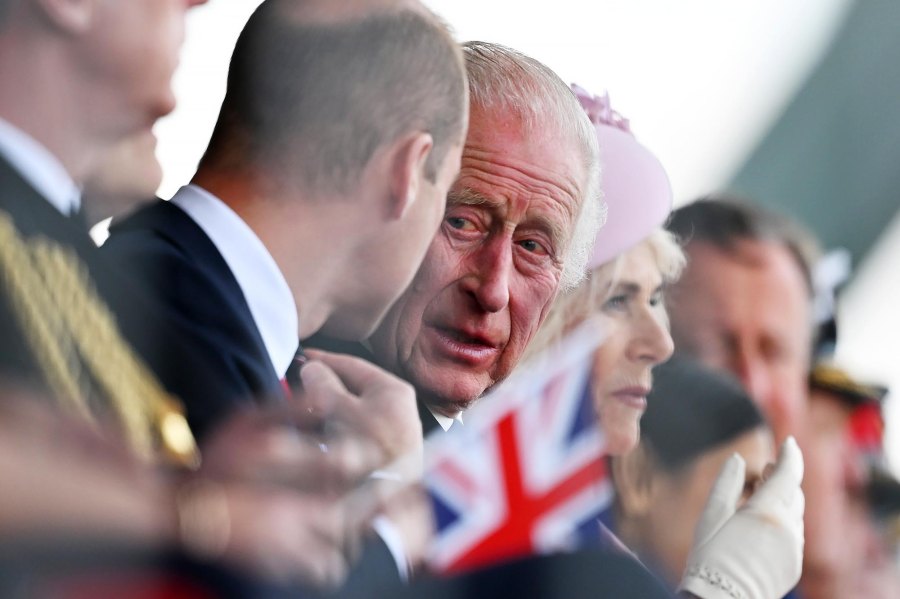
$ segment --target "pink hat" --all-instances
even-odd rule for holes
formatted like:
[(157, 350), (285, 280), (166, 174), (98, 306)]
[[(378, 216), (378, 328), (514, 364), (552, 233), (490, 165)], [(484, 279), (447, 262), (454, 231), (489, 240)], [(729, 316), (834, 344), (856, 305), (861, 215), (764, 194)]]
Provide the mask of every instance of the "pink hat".
[(610, 108), (608, 93), (598, 98), (573, 83), (572, 88), (595, 127), (600, 147), (601, 185), (604, 200), (608, 207), (607, 221), (599, 231), (588, 267), (593, 269), (614, 258), (645, 238), (657, 227), (661, 226), (671, 211), (673, 195), (667, 174), (658, 159), (645, 147), (639, 143), (630, 131), (629, 121)]

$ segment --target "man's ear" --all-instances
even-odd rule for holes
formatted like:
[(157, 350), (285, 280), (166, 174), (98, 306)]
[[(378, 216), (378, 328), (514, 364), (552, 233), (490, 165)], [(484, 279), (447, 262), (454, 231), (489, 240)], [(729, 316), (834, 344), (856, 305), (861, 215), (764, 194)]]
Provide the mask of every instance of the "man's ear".
[(31, 0), (35, 10), (39, 12), (45, 21), (59, 30), (71, 34), (80, 34), (88, 31), (91, 27), (97, 0)]
[(625, 455), (611, 458), (611, 474), (613, 478), (617, 497), (624, 515), (631, 518), (644, 516), (650, 508), (653, 494), (653, 473), (652, 458), (647, 452), (644, 446), (639, 444), (634, 450)]
[(390, 185), (391, 199), (389, 214), (391, 218), (399, 219), (403, 217), (408, 209), (413, 205), (417, 198), (425, 176), (425, 165), (433, 147), (433, 139), (430, 134), (422, 132), (415, 132), (401, 139), (395, 144)]

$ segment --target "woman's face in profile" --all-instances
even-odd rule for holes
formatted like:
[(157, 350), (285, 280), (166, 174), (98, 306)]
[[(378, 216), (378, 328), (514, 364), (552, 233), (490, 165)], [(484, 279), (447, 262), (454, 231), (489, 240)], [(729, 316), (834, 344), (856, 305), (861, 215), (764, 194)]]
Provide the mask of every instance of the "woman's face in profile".
[(652, 386), (652, 368), (670, 357), (673, 351), (673, 342), (669, 333), (662, 295), (663, 279), (652, 246), (645, 241), (623, 255), (609, 293), (598, 313), (610, 332), (606, 340), (595, 352), (592, 377), (593, 398), (607, 442), (607, 450), (610, 455), (621, 455), (630, 451), (637, 445), (640, 437), (639, 421), (646, 407), (646, 397)]

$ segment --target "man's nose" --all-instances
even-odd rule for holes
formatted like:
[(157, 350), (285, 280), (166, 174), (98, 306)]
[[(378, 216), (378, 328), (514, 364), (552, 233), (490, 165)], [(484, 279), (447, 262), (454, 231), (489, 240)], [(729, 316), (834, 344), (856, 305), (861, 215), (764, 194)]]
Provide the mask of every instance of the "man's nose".
[(463, 288), (465, 292), (472, 296), (482, 310), (492, 313), (498, 312), (504, 309), (509, 303), (509, 284), (513, 266), (512, 251), (512, 245), (509, 239), (500, 237), (488, 241), (479, 251), (468, 256), (470, 272), (463, 280)]
[(762, 410), (771, 424), (778, 441), (788, 434), (796, 434), (796, 431), (782, 430), (786, 428), (787, 408), (785, 394), (786, 390), (778, 389), (774, 383), (772, 373), (762, 357), (745, 350), (738, 350), (733, 361), (733, 372), (753, 399)]
[(735, 374), (756, 402), (762, 405), (770, 403), (771, 387), (768, 375), (765, 366), (760, 358), (755, 356), (748, 352), (740, 350), (736, 356), (735, 363)]

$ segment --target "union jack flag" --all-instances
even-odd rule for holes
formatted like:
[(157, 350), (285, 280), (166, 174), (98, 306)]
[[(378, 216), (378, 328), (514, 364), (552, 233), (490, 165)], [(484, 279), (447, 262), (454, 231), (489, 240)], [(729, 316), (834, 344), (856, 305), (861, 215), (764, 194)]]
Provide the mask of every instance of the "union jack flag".
[(579, 545), (598, 535), (597, 517), (609, 504), (612, 494), (605, 467), (603, 438), (597, 423), (589, 389), (591, 355), (604, 336), (593, 322), (574, 333), (556, 349), (532, 363), (505, 382), (465, 415), (466, 423), (462, 430), (430, 438), (426, 447), (425, 485), (433, 502), (437, 533), (430, 554), (430, 566), (438, 572), (453, 573), (529, 554), (553, 552)]

